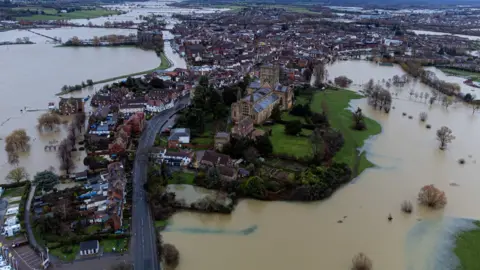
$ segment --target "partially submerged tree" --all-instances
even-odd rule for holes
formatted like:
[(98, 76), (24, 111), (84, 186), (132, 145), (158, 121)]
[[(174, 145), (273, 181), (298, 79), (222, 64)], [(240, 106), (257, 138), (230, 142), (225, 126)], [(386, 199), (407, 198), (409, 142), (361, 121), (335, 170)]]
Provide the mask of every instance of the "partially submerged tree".
[(334, 79), (334, 83), (339, 86), (343, 88), (345, 88), (349, 86), (353, 81), (347, 77), (345, 76), (339, 76)]
[(421, 112), (419, 116), (420, 121), (424, 122), (426, 121), (428, 116), (426, 112)]
[(64, 139), (60, 144), (58, 148), (57, 156), (60, 162), (60, 168), (61, 170), (65, 170), (67, 175), (76, 167), (72, 158), (72, 149), (67, 139)]
[(165, 263), (168, 267), (175, 268), (178, 266), (179, 262), (179, 251), (174, 245), (167, 243), (162, 245), (162, 256)]
[(24, 180), (28, 180), (29, 176), (29, 175), (24, 167), (19, 167), (10, 171), (6, 177), (4, 178), (7, 180), (14, 183), (18, 183)]
[(372, 269), (373, 265), (372, 260), (369, 258), (363, 253), (358, 253), (352, 260), (352, 265), (353, 263), (352, 270), (368, 270)]
[(427, 206), (431, 208), (443, 208), (447, 203), (447, 199), (445, 193), (437, 188), (433, 185), (427, 185), (423, 187), (422, 188), (418, 195), (418, 200), (420, 204)]
[(19, 156), (17, 152), (8, 152), (7, 154), (8, 162), (9, 164), (14, 166), (18, 166), (19, 162)]
[(314, 84), (315, 87), (322, 87), (323, 85), (323, 83), (327, 77), (328, 72), (327, 71), (325, 65), (322, 63), (320, 63), (316, 65), (313, 71), (313, 75), (315, 79)]
[(440, 149), (443, 150), (445, 149), (448, 143), (452, 142), (453, 139), (455, 139), (455, 137), (452, 133), (452, 130), (445, 126), (443, 126), (438, 130), (437, 131), (437, 140), (441, 141), (440, 142)]
[(402, 202), (401, 206), (401, 210), (406, 213), (411, 213), (413, 210), (413, 206), (411, 202), (406, 200)]
[(12, 131), (5, 139), (5, 149), (8, 153), (17, 152), (23, 152), (28, 150), (29, 148), (30, 137), (27, 135), (25, 129), (19, 129)]
[(54, 130), (54, 128), (61, 124), (61, 120), (59, 115), (49, 112), (42, 114), (38, 119), (38, 124), (37, 126), (39, 131), (50, 131)]

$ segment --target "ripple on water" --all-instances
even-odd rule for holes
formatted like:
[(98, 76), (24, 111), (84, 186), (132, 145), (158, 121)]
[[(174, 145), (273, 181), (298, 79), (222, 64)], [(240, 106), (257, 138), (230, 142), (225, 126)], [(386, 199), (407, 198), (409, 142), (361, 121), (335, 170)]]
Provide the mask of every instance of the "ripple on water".
[(457, 234), (463, 231), (475, 229), (474, 220), (448, 217), (447, 218), (431, 220), (423, 220), (419, 222), (408, 232), (406, 240), (406, 264), (408, 270), (449, 270), (456, 269), (459, 265), (459, 260), (454, 253), (455, 243)]
[(236, 235), (249, 235), (253, 233), (257, 230), (258, 226), (257, 225), (253, 225), (249, 227), (241, 230), (216, 229), (208, 228), (183, 227), (167, 226), (164, 231), (167, 232), (178, 232), (192, 234), (215, 234)]

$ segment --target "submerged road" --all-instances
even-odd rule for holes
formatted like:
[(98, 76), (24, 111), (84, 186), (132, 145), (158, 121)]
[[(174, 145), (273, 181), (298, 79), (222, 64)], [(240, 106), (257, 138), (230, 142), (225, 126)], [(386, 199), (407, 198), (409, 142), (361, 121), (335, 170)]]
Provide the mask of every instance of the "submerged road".
[(173, 124), (174, 120), (174, 113), (189, 103), (189, 97), (187, 96), (180, 99), (177, 103), (174, 108), (166, 110), (154, 116), (148, 123), (139, 140), (134, 163), (133, 176), (133, 185), (134, 189), (133, 198), (131, 253), (133, 257), (134, 265), (134, 270), (160, 270), (160, 264), (157, 257), (156, 240), (156, 233), (146, 196), (146, 193), (143, 186), (147, 179), (148, 155), (148, 149), (153, 146), (155, 139), (157, 133)]

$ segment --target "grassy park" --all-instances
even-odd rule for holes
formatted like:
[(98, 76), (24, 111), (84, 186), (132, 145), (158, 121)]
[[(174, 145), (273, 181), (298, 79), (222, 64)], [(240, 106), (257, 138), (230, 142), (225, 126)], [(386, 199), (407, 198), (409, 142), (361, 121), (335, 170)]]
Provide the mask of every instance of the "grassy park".
[[(352, 112), (348, 110), (350, 101), (354, 99), (359, 99), (364, 97), (350, 90), (328, 90), (324, 92), (317, 92), (314, 96), (311, 106), (312, 112), (321, 112), (322, 108), (321, 104), (324, 99), (328, 107), (328, 115), (329, 121), (332, 127), (337, 129), (344, 135), (345, 143), (341, 150), (335, 156), (334, 160), (338, 162), (344, 162), (353, 168), (358, 154), (357, 148), (362, 147), (366, 139), (381, 132), (381, 126), (375, 121), (369, 118), (365, 117), (365, 122), (368, 129), (361, 131), (355, 130), (351, 128), (352, 124)], [(358, 173), (360, 173), (367, 168), (375, 166), (371, 162), (367, 160), (365, 154), (360, 155), (360, 163), (358, 169)]]
[[(285, 134), (285, 126), (281, 124), (277, 124), (268, 127), (272, 129), (272, 134), (270, 137), (273, 147), (273, 152), (279, 154), (286, 154), (293, 155), (297, 157), (302, 157), (311, 155), (311, 145), (308, 137), (312, 131), (310, 130), (303, 129), (301, 135), (297, 136), (292, 136)], [(263, 129), (268, 129), (265, 126)]]

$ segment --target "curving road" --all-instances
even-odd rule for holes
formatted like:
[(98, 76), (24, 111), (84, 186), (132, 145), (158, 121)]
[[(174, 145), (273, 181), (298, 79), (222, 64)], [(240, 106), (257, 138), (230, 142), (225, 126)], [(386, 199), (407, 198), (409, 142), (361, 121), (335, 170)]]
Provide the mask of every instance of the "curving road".
[(147, 179), (148, 153), (148, 149), (153, 146), (156, 135), (160, 130), (164, 129), (173, 124), (175, 120), (174, 113), (189, 103), (189, 97), (187, 96), (180, 99), (177, 103), (174, 108), (162, 112), (154, 116), (148, 123), (139, 140), (138, 146), (134, 162), (133, 177), (133, 185), (134, 189), (133, 198), (133, 205), (131, 251), (134, 261), (134, 268), (137, 270), (160, 270), (160, 264), (157, 257), (156, 242), (156, 231), (155, 229), (143, 186)]

